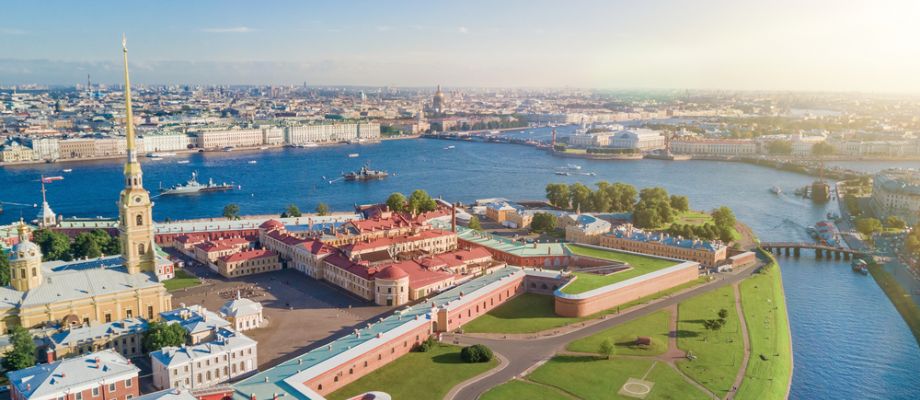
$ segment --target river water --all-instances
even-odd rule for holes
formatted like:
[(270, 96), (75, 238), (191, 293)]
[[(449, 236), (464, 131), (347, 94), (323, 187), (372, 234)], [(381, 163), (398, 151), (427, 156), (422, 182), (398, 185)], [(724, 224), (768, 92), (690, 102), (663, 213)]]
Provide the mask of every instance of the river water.
[[(394, 190), (406, 193), (421, 187), (433, 195), (466, 202), (485, 197), (505, 197), (516, 200), (542, 199), (545, 184), (555, 182), (592, 184), (601, 180), (626, 182), (641, 187), (661, 185), (673, 193), (688, 195), (694, 209), (709, 209), (726, 204), (764, 240), (808, 240), (804, 228), (823, 218), (835, 205), (819, 205), (785, 194), (776, 197), (767, 190), (776, 184), (788, 192), (812, 182), (810, 177), (739, 163), (704, 161), (603, 161), (557, 158), (528, 146), (419, 139), (307, 149), (278, 149), (256, 152), (202, 153), (155, 161), (143, 159), (145, 185), (153, 192), (161, 181), (164, 187), (185, 181), (193, 171), (199, 171), (201, 180), (234, 181), (242, 190), (196, 196), (155, 198), (154, 216), (157, 220), (218, 216), (226, 203), (238, 203), (243, 214), (279, 213), (292, 202), (304, 210), (313, 210), (318, 202), (325, 202), (335, 210), (349, 210), (354, 204), (381, 201)], [(872, 278), (852, 273), (844, 261), (817, 261), (806, 251), (800, 259), (780, 257), (791, 322), (795, 365), (791, 399), (920, 399), (920, 348), (901, 318)], [(115, 216), (122, 171), (120, 161), (98, 161), (78, 163), (0, 168), (0, 201), (32, 204), (40, 201), (38, 175), (60, 175), (66, 178), (48, 185), (48, 199), (55, 211), (66, 216)], [(343, 172), (359, 168), (364, 162), (395, 175), (386, 180), (366, 183), (330, 182)], [(0, 221), (7, 223), (22, 215), (33, 219), (36, 209), (8, 206)], [(596, 175), (557, 176), (552, 170), (573, 162)], [(548, 139), (549, 129), (530, 129), (513, 135)], [(359, 158), (348, 158), (348, 153), (360, 153)], [(61, 168), (74, 168), (72, 173), (62, 173)], [(565, 126), (563, 135), (575, 128)]]

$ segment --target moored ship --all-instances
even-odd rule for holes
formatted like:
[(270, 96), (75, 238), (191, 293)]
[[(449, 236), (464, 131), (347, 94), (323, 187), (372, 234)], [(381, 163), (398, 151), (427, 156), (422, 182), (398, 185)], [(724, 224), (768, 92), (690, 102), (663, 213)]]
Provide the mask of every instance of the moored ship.
[(159, 192), (163, 195), (194, 194), (199, 193), (229, 191), (235, 187), (231, 184), (223, 183), (219, 184), (215, 183), (213, 179), (209, 179), (207, 184), (202, 184), (197, 181), (197, 172), (193, 172), (191, 178), (184, 184), (178, 184), (170, 188), (161, 188)]
[(386, 171), (370, 169), (366, 163), (360, 170), (350, 172), (343, 174), (344, 180), (349, 181), (364, 181), (384, 179), (389, 175)]

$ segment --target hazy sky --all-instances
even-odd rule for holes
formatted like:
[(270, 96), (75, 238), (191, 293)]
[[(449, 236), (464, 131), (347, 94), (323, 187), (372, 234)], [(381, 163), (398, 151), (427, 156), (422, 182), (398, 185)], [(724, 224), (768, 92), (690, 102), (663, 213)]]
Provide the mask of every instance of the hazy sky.
[(920, 0), (835, 1), (671, 0), (601, 1), (428, 1), (308, 2), (282, 1), (4, 1), (0, 8), (0, 84), (19, 83), (71, 84), (85, 81), (87, 72), (97, 81), (110, 83), (118, 81), (121, 33), (127, 33), (134, 81), (141, 83), (234, 83), (429, 86), (439, 83), (446, 86), (640, 88), (682, 88), (920, 92)]

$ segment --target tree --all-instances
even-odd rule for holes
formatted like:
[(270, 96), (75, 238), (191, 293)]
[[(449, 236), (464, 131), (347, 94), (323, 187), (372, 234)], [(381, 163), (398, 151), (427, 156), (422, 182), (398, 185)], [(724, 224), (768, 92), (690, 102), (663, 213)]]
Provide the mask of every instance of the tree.
[(467, 226), (471, 229), (476, 230), (480, 230), (482, 229), (480, 221), (478, 217), (474, 215), (470, 217), (470, 220)]
[(898, 217), (893, 215), (889, 216), (885, 219), (884, 225), (889, 228), (898, 229), (903, 229), (907, 227), (905, 221)]
[(725, 309), (723, 308), (719, 310), (717, 314), (720, 319), (724, 320), (726, 319), (728, 315), (728, 311)]
[(386, 204), (390, 211), (396, 212), (400, 212), (405, 211), (407, 202), (406, 198), (402, 193), (394, 192), (386, 199)]
[(168, 346), (180, 346), (187, 342), (188, 333), (181, 325), (174, 323), (171, 324), (157, 321), (158, 322), (151, 322), (148, 326), (148, 331), (144, 333), (143, 344), (147, 352), (153, 352)]
[(18, 370), (34, 366), (37, 360), (37, 348), (29, 331), (21, 326), (15, 326), (10, 335), (10, 342), (13, 348), (5, 354), (3, 361), (3, 365), (7, 370), (12, 371)]
[(94, 237), (90, 232), (84, 232), (77, 235), (74, 240), (73, 244), (71, 247), (72, 256), (74, 259), (93, 258), (97, 258), (102, 255), (102, 251), (96, 237)]
[(616, 182), (608, 188), (611, 200), (611, 207), (610, 211), (619, 212), (625, 212), (632, 211), (637, 201), (638, 191), (634, 186), (624, 183)]
[(555, 216), (549, 213), (536, 213), (533, 217), (531, 224), (531, 230), (535, 232), (550, 232), (556, 229), (556, 220)]
[(814, 144), (811, 149), (812, 155), (819, 156), (825, 156), (832, 155), (836, 152), (834, 146), (826, 142), (820, 142)]
[(302, 213), (299, 209), (299, 207), (292, 203), (287, 208), (281, 215), (282, 218), (290, 217), (294, 217), (294, 218), (303, 216), (302, 215)]
[(615, 353), (615, 347), (611, 340), (607, 338), (600, 344), (599, 349), (600, 354), (604, 355), (609, 360)]
[(568, 186), (564, 184), (548, 184), (546, 187), (546, 196), (551, 205), (559, 208), (566, 209), (569, 207), (570, 196)]
[(232, 203), (225, 206), (223, 210), (223, 217), (231, 220), (235, 220), (239, 219), (239, 215), (240, 209), (237, 204)]
[(0, 250), (0, 286), (6, 286), (10, 285), (10, 268), (9, 264), (8, 255), (4, 252)]
[(600, 212), (610, 212), (613, 203), (613, 200), (608, 189), (609, 185), (605, 182), (599, 182), (597, 190), (593, 192), (592, 197), (593, 211)]
[(484, 345), (480, 344), (476, 344), (474, 345), (468, 346), (461, 349), (461, 358), (464, 362), (471, 363), (489, 362), (493, 356), (491, 349)]
[(99, 228), (91, 230), (90, 232), (103, 254), (112, 255), (121, 253), (121, 243), (118, 237), (114, 237), (104, 230)]
[(317, 215), (321, 216), (325, 216), (330, 214), (330, 210), (328, 205), (325, 203), (320, 202), (316, 207), (316, 211)]
[(734, 228), (736, 222), (736, 218), (732, 210), (726, 206), (722, 206), (717, 209), (713, 210), (711, 214), (714, 223), (717, 228)]
[(417, 189), (411, 193), (408, 199), (408, 211), (414, 215), (425, 212), (433, 211), (437, 209), (437, 204), (430, 196), (427, 192), (421, 189)]
[(772, 141), (766, 144), (767, 150), (769, 154), (776, 155), (788, 155), (792, 153), (792, 143), (789, 141)]
[(589, 211), (593, 210), (592, 197), (592, 190), (582, 183), (576, 183), (569, 186), (569, 190), (571, 202), (571, 206), (573, 210)]
[(883, 227), (881, 223), (878, 219), (869, 217), (863, 217), (856, 219), (855, 224), (856, 229), (861, 233), (868, 236), (873, 233), (881, 231)]
[(633, 224), (641, 228), (656, 228), (662, 225), (672, 223), (675, 216), (667, 191), (659, 187), (641, 189), (639, 193), (639, 200), (633, 210)]
[(689, 199), (685, 196), (675, 195), (670, 196), (670, 204), (672, 208), (676, 210), (681, 212), (685, 212), (689, 211)]
[(44, 260), (61, 260), (68, 261), (71, 259), (70, 240), (65, 234), (45, 229), (40, 229), (34, 232), (33, 237), (35, 243), (39, 245), (42, 251)]

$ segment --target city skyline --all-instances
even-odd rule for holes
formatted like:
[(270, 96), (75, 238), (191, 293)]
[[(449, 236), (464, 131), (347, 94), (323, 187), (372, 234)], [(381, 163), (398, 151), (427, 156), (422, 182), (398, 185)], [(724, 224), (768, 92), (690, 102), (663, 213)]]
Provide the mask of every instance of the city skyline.
[(909, 21), (920, 13), (920, 5), (904, 0), (890, 0), (885, 7), (866, 2), (845, 4), (823, 1), (802, 5), (791, 2), (767, 5), (721, 1), (686, 4), (676, 1), (557, 4), (534, 4), (522, 2), (445, 4), (420, 2), (328, 4), (274, 3), (272, 7), (257, 8), (239, 2), (214, 2), (138, 4), (10, 4), (5, 7), (10, 21), (0, 31), (0, 84), (37, 84), (70, 85), (85, 82), (87, 73), (103, 84), (118, 82), (118, 54), (111, 50), (124, 31), (136, 50), (131, 67), (139, 71), (138, 84), (294, 84), (370, 86), (432, 86), (438, 83), (453, 87), (569, 87), (611, 89), (689, 89), (920, 92), (920, 80), (913, 73), (920, 65), (920, 55), (911, 39), (920, 36), (920, 28)]

